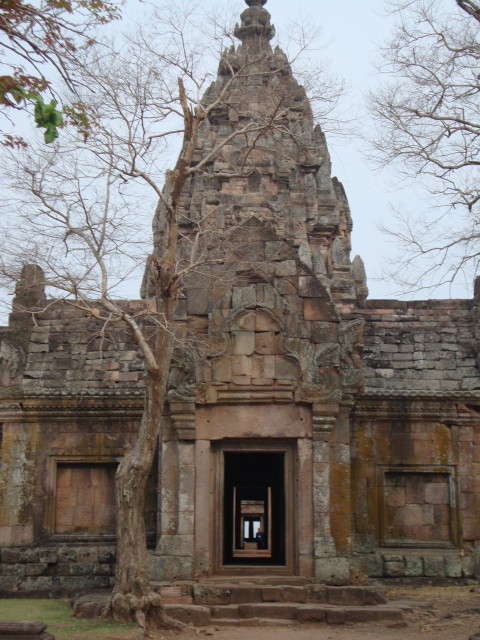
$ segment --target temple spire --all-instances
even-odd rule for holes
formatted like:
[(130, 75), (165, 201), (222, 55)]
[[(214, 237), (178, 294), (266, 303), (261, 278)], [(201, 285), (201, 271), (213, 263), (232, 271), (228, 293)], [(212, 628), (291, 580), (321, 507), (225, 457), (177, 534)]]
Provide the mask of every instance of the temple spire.
[(275, 34), (275, 30), (273, 26), (270, 22), (270, 13), (262, 6), (266, 4), (267, 0), (245, 0), (248, 7), (241, 15), (241, 26), (235, 26), (234, 35), (241, 40), (243, 44), (251, 43), (258, 40), (264, 40), (267, 42), (273, 38)]

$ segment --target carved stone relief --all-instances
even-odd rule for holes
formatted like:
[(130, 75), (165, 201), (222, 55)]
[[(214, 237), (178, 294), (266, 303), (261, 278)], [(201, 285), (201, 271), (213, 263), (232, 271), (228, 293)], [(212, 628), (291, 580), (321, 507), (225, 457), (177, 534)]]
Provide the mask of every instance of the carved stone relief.
[(10, 387), (18, 383), (20, 378), (25, 361), (25, 356), (22, 348), (4, 339), (0, 344), (0, 386), (5, 387)]

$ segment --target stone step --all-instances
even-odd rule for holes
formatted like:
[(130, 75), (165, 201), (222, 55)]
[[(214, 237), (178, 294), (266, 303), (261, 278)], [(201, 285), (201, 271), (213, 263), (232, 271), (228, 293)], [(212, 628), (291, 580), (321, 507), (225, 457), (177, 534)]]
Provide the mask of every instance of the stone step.
[(222, 618), (212, 620), (212, 625), (215, 627), (261, 627), (285, 626), (287, 627), (300, 625), (300, 622), (296, 620), (286, 619), (250, 618), (248, 619)]
[(279, 618), (296, 619), (297, 611), (299, 605), (292, 603), (266, 603), (254, 604), (251, 603), (238, 605), (238, 614), (239, 618), (268, 618), (275, 619)]
[[(312, 579), (301, 576), (281, 576), (275, 575), (271, 576), (267, 575), (253, 576), (237, 576), (231, 579), (235, 585), (241, 586), (264, 585), (276, 585), (303, 586), (308, 585), (313, 583)], [(230, 583), (230, 578), (216, 576), (216, 577), (203, 578), (200, 584), (211, 585), (222, 585)]]
[(336, 605), (359, 606), (381, 604), (386, 604), (385, 592), (382, 587), (366, 586), (352, 586), (334, 587), (316, 584), (304, 585), (268, 585), (219, 583), (203, 582), (192, 586), (192, 596), (194, 604), (203, 605), (218, 605), (271, 602), (300, 603), (320, 603)]
[(170, 586), (160, 585), (156, 590), (161, 594), (162, 598), (164, 604), (193, 604), (193, 598), (191, 594), (191, 589), (186, 589), (182, 586)]
[(387, 620), (400, 620), (402, 617), (402, 609), (387, 605), (365, 606), (333, 606), (311, 605), (303, 605), (297, 608), (296, 619), (300, 622), (324, 622), (328, 624), (336, 624)]
[(173, 617), (181, 621), (194, 626), (220, 625), (245, 626), (264, 626), (273, 625), (275, 620), (280, 624), (296, 624), (304, 622), (317, 622), (329, 624), (340, 624), (358, 622), (389, 620), (401, 620), (403, 611), (408, 610), (406, 605), (392, 603), (388, 605), (367, 605), (359, 606), (316, 604), (288, 603), (244, 603), (212, 606), (181, 604), (166, 604), (166, 610)]

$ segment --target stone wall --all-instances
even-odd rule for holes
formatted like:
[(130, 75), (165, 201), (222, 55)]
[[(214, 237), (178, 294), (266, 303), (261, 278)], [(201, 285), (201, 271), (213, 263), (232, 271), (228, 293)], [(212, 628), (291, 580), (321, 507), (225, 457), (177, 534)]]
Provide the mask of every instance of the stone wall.
[(403, 390), (440, 393), (480, 389), (480, 377), (476, 360), (479, 342), (476, 337), (475, 308), (472, 300), (442, 300), (405, 302), (389, 300), (369, 300), (361, 313), (365, 319), (365, 337), (364, 370), (366, 387), (392, 393)]
[[(143, 389), (143, 360), (139, 348), (122, 323), (112, 323), (105, 329), (102, 322), (79, 309), (59, 303), (49, 307), (46, 311), (36, 316), (35, 326), (31, 328), (22, 386), (24, 393), (43, 394), (56, 391), (65, 395), (105, 392), (125, 392), (130, 393), (135, 389)], [(132, 301), (124, 305), (130, 312), (146, 310), (151, 301)]]
[(16, 547), (2, 548), (0, 552), (0, 596), (13, 592), (18, 596), (36, 593), (43, 594), (47, 593), (58, 597), (73, 594), (86, 589), (113, 587), (115, 566), (115, 547), (110, 545), (69, 545), (64, 543), (52, 546)]
[(480, 554), (478, 550), (463, 553), (458, 550), (431, 551), (425, 550), (387, 549), (371, 554), (368, 559), (369, 577), (374, 579), (410, 581), (417, 583), (443, 583), (447, 580), (452, 582), (460, 580), (476, 582), (480, 577)]
[[(127, 445), (135, 437), (143, 405), (143, 397), (137, 394), (108, 397), (98, 396), (70, 397), (46, 392), (43, 396), (22, 395), (21, 402), (11, 403), (3, 418), (0, 477), (0, 592), (69, 594), (85, 589), (109, 587), (113, 584), (115, 568), (115, 511), (113, 493), (114, 470)], [(154, 544), (156, 537), (156, 471), (150, 479), (146, 509), (146, 522), (150, 543)]]
[(370, 554), (371, 575), (375, 577), (432, 577), (465, 578), (479, 573), (474, 560), (480, 552), (480, 423), (478, 414), (464, 403), (445, 400), (401, 398), (390, 400), (374, 397), (363, 398), (355, 408), (352, 438), (352, 485), (354, 489), (354, 521), (356, 548), (359, 553)]

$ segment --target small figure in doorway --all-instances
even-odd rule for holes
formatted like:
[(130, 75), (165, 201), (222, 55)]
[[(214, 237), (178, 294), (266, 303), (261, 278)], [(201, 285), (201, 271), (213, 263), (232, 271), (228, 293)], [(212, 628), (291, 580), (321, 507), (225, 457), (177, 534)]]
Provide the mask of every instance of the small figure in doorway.
[(265, 541), (264, 532), (262, 528), (258, 528), (256, 535), (257, 547), (259, 549), (264, 549), (265, 547)]

